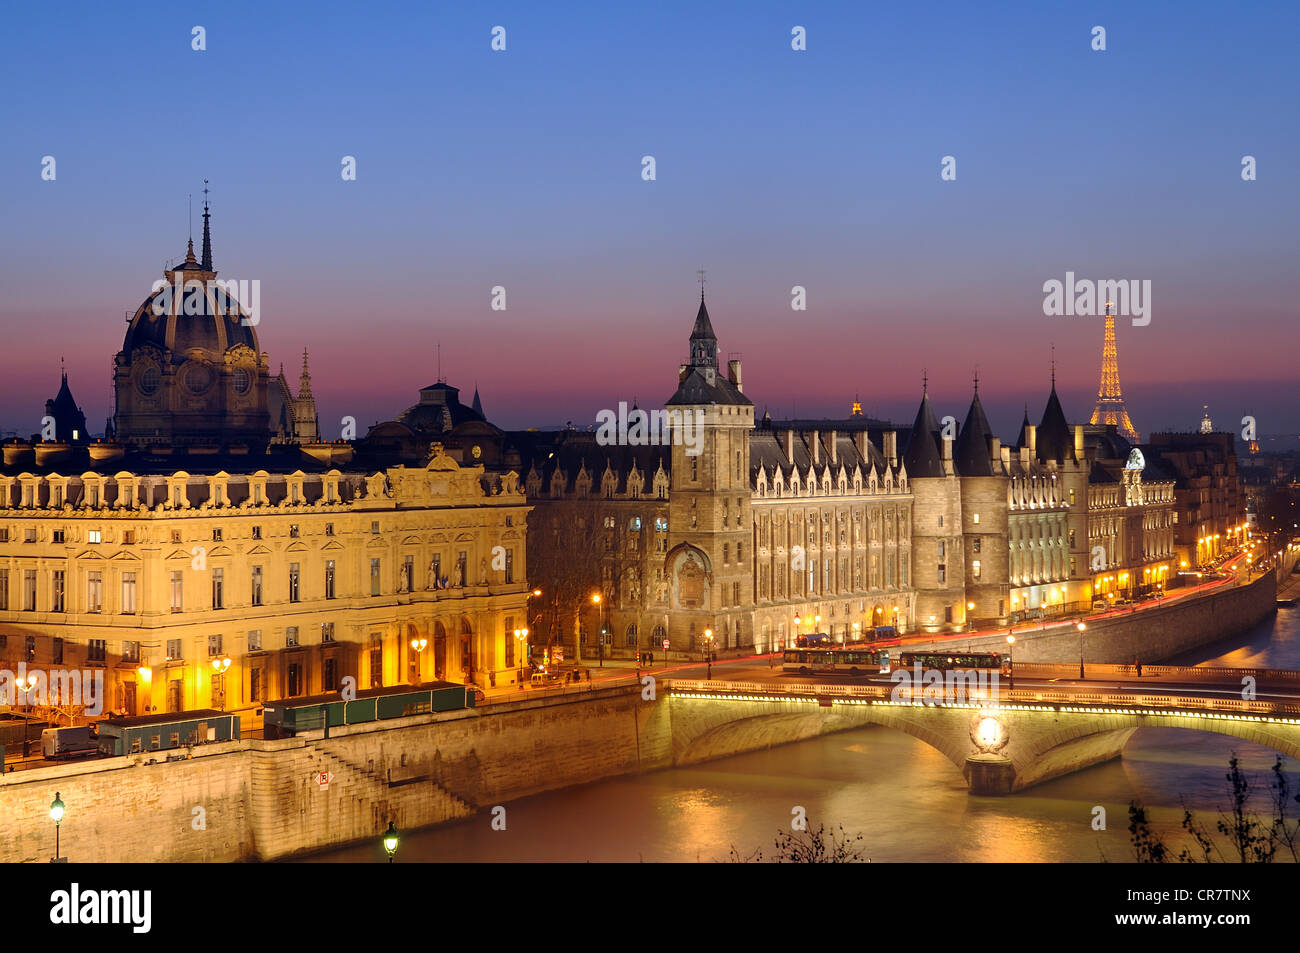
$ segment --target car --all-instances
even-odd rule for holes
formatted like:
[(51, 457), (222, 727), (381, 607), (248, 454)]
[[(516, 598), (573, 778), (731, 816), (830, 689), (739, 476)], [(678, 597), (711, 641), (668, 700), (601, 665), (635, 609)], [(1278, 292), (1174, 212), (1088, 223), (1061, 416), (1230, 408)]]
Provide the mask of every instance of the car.
[(1109, 602), (1104, 599), (1097, 599), (1092, 601), (1092, 611), (1103, 611), (1109, 608)]

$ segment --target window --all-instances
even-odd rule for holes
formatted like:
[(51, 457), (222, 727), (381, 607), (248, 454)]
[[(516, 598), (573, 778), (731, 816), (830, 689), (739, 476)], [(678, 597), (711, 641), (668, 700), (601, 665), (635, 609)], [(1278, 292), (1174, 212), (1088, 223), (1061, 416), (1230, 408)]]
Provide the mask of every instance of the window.
[(321, 622), (321, 637), (322, 643), (330, 643), (335, 641), (335, 622)]
[(123, 545), (133, 545), (136, 541), (136, 534), (135, 530), (124, 530), (122, 541)]
[(106, 660), (106, 640), (100, 639), (88, 639), (87, 660), (103, 662)]
[(87, 535), (88, 543), (93, 544), (98, 544), (102, 542), (102, 534), (100, 530), (90, 530)]
[(254, 525), (251, 529), (251, 539), (258, 540), (262, 539), (262, 530), (260, 525)]
[(65, 571), (56, 569), (53, 573), (51, 611), (56, 612), (65, 612)]
[(166, 661), (179, 660), (183, 658), (182, 639), (168, 639), (166, 645)]
[(126, 614), (134, 614), (136, 610), (136, 572), (124, 572), (121, 576), (121, 613)]
[(322, 686), (323, 690), (330, 692), (336, 691), (338, 682), (337, 675), (337, 667), (336, 660), (332, 657), (324, 660), (322, 672)]
[(981, 537), (974, 537), (972, 541), (972, 551), (977, 554), (981, 552)]
[(295, 647), (299, 645), (299, 631), (297, 626), (286, 627), (286, 647)]
[(409, 591), (413, 588), (414, 558), (412, 555), (406, 555), (403, 559), (401, 574), (400, 587), (403, 592)]
[(378, 535), (380, 532), (380, 525), (379, 521), (372, 521), (370, 531), (372, 535)]
[(24, 543), (35, 543), (37, 540), (37, 532), (35, 528), (29, 528), (24, 530)]
[(103, 605), (103, 589), (102, 572), (98, 571), (88, 572), (87, 599), (87, 611), (93, 613), (101, 612)]
[(330, 537), (334, 536), (334, 527), (333, 523), (326, 523), (325, 525), (324, 532), (325, 536)]
[(288, 693), (291, 698), (301, 694), (302, 686), (302, 666), (299, 664), (290, 664), (288, 667)]
[(298, 538), (300, 534), (298, 524), (291, 524), (289, 528), (289, 538)]
[(52, 536), (53, 543), (59, 544), (65, 542), (65, 530), (54, 530)]
[(53, 640), (53, 658), (52, 660), (54, 664), (63, 664), (64, 660), (64, 640), (56, 636)]
[(937, 518), (937, 526), (941, 528), (943, 525), (943, 516), (939, 515)]
[(729, 563), (729, 555), (730, 547), (728, 543), (724, 543), (723, 548), (723, 556), (722, 561), (725, 566)]
[[(381, 594), (381, 580), (380, 576), (381, 566), (381, 560), (373, 557), (370, 561), (370, 588), (372, 596), (377, 596)], [(463, 586), (463, 578), (461, 583)]]
[(981, 577), (981, 560), (972, 560), (972, 568), (973, 578), (978, 581)]
[(509, 584), (514, 582), (513, 563), (513, 548), (507, 548), (505, 552), (505, 583)]
[(1075, 535), (1076, 531), (1073, 529), (1069, 529), (1069, 546), (1072, 550), (1075, 545)]
[(743, 562), (743, 543), (738, 542), (736, 549), (736, 561), (738, 564)]
[(259, 606), (263, 605), (263, 566), (256, 565), (251, 568), (251, 606)]
[(172, 544), (180, 544), (182, 541), (182, 534), (180, 530), (172, 530), (170, 536)]
[(0, 569), (0, 610), (9, 610), (9, 571), (6, 569)]
[(637, 516), (631, 519), (629, 523), (629, 530), (632, 532), (640, 532), (642, 528), (642, 521), (641, 517)]
[(941, 584), (946, 583), (946, 566), (943, 564), (939, 564), (937, 568), (937, 581)]
[(289, 571), (289, 601), (295, 603), (300, 601), (300, 589), (299, 585), (300, 577), (300, 564), (295, 562), (290, 564)]
[(29, 663), (35, 662), (36, 652), (36, 640), (34, 636), (25, 636), (25, 646), (26, 658)]
[(247, 634), (248, 652), (258, 652), (262, 651), (262, 633), (260, 629), (257, 630), (249, 630)]
[(977, 526), (980, 522), (980, 514), (977, 512), (973, 514), (973, 524)]
[(0, 529), (0, 543), (9, 543), (9, 532), (8, 528)]
[(123, 662), (138, 663), (140, 660), (140, 653), (141, 643), (138, 641), (123, 641), (122, 648), (121, 658)]
[(24, 570), (23, 575), (23, 610), (29, 612), (36, 612), (37, 570)]
[(668, 528), (668, 522), (666, 518), (662, 517), (656, 517), (655, 524), (655, 528), (657, 532), (667, 532)]
[(325, 582), (324, 586), (326, 599), (335, 599), (335, 561), (331, 560), (327, 560), (325, 566)]
[(937, 543), (937, 553), (940, 558), (943, 558), (946, 554), (946, 544), (944, 540), (939, 540)]
[(694, 455), (691, 460), (691, 482), (698, 482), (698, 459)]
[(213, 609), (224, 609), (224, 569), (215, 567), (212, 571), (212, 605)]
[(249, 670), (250, 701), (259, 702), (262, 700), (261, 686), (261, 668), (254, 668)]
[(214, 528), (212, 531), (212, 540), (215, 542), (221, 542), (223, 539), (223, 530), (219, 528)]
[[(462, 586), (466, 586), (467, 574), (467, 561), (468, 563), (467, 551), (458, 551), (457, 560), (457, 585)], [(377, 560), (373, 561), (377, 563)]]
[(223, 638), (221, 634), (209, 634), (208, 639), (208, 654), (210, 657), (215, 656), (219, 656), (223, 654), (222, 650)]
[(181, 570), (170, 571), (170, 611), (177, 614), (183, 610), (183, 576)]

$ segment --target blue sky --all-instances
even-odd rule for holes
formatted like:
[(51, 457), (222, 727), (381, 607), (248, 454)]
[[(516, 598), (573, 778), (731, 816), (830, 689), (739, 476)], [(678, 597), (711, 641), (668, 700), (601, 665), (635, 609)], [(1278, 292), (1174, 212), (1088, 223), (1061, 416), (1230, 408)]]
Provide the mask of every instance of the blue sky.
[[(97, 430), (111, 409), (109, 379), (125, 320), (187, 238), (187, 196), (211, 179), (215, 259), (222, 276), (262, 280), (261, 347), (294, 378), (301, 348), (310, 347), (323, 429), (330, 435), (344, 414), (366, 423), (399, 413), (435, 375), (439, 341), (446, 376), (469, 393), (478, 383), (490, 418), (505, 427), (588, 420), (620, 399), (663, 400), (671, 392), (696, 307), (695, 269), (707, 268), (710, 310), (724, 351), (743, 354), (747, 393), (776, 416), (844, 413), (855, 391), (871, 413), (910, 421), (924, 368), (943, 410), (962, 418), (976, 364), (995, 428), (1013, 438), (1024, 401), (1041, 413), (1053, 343), (1066, 413), (1086, 417), (1096, 393), (1102, 332), (1098, 319), (1044, 317), (1042, 282), (1065, 275), (1152, 280), (1152, 324), (1120, 323), (1120, 372), (1138, 429), (1193, 428), (1206, 402), (1221, 424), (1253, 412), (1264, 432), (1300, 430), (1295, 363), (1297, 174), (1295, 8), (1269, 4), (914, 4), (798, 3), (599, 5), (103, 4), (13, 7), (0, 40), (5, 142), (0, 149), (0, 321), (11, 346), (0, 379), (0, 428), (32, 432), (65, 355), (74, 391)], [(1241, 156), (1256, 156), (1258, 181), (1241, 181)], [(939, 181), (942, 156), (957, 158), (957, 180)], [(790, 310), (792, 286), (807, 288), (808, 311)], [(357, 157), (357, 181), (341, 181), (342, 156)], [(792, 26), (807, 28), (807, 51), (790, 50)], [(506, 27), (507, 51), (490, 50), (492, 26)], [(489, 309), (494, 285), (507, 288), (507, 311)], [(656, 181), (641, 180), (641, 156), (656, 157)], [(1106, 27), (1107, 51), (1090, 49), (1094, 25)], [(41, 181), (44, 155), (57, 158), (57, 180)], [(192, 26), (205, 27), (207, 51), (191, 50)]]

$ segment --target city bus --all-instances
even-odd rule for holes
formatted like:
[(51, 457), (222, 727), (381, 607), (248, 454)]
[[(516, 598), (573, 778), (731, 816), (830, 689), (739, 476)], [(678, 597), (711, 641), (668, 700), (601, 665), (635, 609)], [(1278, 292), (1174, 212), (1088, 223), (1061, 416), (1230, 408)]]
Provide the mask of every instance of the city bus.
[(884, 674), (890, 672), (890, 655), (888, 651), (851, 647), (792, 649), (785, 652), (783, 658), (783, 672), (804, 675), (819, 673), (834, 673), (855, 675), (870, 674)]
[(830, 634), (826, 632), (809, 634), (796, 636), (795, 646), (799, 648), (807, 648), (829, 646), (832, 641)]
[(1010, 656), (1005, 654), (989, 653), (906, 652), (902, 652), (899, 659), (900, 668), (909, 670), (918, 665), (923, 669), (952, 670), (995, 670), (1004, 675), (1010, 675)]

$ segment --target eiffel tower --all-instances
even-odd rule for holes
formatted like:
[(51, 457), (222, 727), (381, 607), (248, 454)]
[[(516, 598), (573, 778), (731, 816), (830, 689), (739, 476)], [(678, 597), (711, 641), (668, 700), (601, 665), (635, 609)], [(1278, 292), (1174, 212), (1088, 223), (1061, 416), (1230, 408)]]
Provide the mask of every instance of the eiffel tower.
[(1107, 300), (1106, 307), (1102, 371), (1097, 403), (1089, 424), (1116, 425), (1120, 434), (1135, 444), (1139, 439), (1139, 435), (1133, 426), (1126, 409), (1118, 374), (1115, 318), (1111, 311), (1112, 303)]

